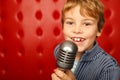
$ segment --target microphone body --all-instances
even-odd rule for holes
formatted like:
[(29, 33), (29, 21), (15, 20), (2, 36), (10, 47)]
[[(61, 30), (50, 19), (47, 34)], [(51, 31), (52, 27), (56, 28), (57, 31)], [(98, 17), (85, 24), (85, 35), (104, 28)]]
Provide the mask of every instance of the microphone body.
[(69, 70), (73, 67), (74, 62), (76, 55), (76, 54), (78, 50), (78, 48), (76, 44), (70, 41), (66, 41), (68, 40), (65, 41), (61, 43), (58, 51), (57, 62), (57, 66), (64, 71)]

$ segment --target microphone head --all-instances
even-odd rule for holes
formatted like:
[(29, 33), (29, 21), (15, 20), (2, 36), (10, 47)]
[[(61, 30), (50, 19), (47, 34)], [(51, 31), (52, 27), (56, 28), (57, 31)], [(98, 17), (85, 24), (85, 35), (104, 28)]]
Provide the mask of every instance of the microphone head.
[(76, 54), (78, 50), (78, 48), (76, 44), (70, 41), (65, 41), (61, 43), (60, 46), (58, 53), (57, 60), (57, 66), (65, 71), (68, 70), (70, 70), (73, 66), (76, 55)]

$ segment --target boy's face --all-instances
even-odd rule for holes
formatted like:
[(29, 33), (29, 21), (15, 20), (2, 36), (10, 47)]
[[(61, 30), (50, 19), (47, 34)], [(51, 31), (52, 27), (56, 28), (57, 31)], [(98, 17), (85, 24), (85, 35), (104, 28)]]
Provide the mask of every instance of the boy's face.
[(96, 38), (96, 36), (100, 36), (101, 33), (98, 31), (98, 25), (97, 27), (98, 20), (95, 19), (91, 17), (87, 16), (82, 16), (79, 11), (80, 11), (80, 7), (78, 6), (75, 7), (65, 13), (65, 16), (63, 26), (63, 31), (65, 39), (68, 40), (72, 41), (77, 44), (78, 48), (78, 52), (82, 53), (83, 52), (86, 50), (88, 50), (92, 48)]

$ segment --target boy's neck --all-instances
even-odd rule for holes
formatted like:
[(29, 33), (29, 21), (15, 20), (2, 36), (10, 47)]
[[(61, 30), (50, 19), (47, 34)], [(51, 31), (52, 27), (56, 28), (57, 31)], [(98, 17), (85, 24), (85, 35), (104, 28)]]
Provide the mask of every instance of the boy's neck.
[(78, 60), (76, 61), (80, 60), (80, 59), (83, 54), (84, 53), (77, 53), (76, 56), (75, 60)]

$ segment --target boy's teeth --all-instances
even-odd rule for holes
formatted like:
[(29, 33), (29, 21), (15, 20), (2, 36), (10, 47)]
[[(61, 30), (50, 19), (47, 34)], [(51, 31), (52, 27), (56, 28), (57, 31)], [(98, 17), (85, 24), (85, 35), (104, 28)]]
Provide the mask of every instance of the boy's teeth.
[(76, 41), (80, 41), (80, 38), (75, 38), (74, 40)]
[(73, 38), (74, 41), (80, 41), (82, 39), (78, 38)]
[(81, 38), (72, 38), (73, 40), (79, 42), (79, 41), (83, 41), (85, 39)]

